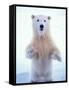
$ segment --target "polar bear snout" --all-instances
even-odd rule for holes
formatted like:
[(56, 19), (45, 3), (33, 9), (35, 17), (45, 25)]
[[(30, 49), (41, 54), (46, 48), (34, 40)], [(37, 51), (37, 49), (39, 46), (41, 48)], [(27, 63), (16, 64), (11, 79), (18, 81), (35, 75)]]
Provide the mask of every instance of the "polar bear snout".
[(43, 31), (44, 25), (42, 23), (40, 26), (40, 30)]

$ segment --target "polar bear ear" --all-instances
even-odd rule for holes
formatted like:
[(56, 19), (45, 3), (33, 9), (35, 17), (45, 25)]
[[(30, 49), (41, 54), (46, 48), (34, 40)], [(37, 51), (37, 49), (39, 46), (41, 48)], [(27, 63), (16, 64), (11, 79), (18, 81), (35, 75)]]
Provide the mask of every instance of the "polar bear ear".
[(48, 16), (48, 20), (52, 19), (50, 18), (52, 17)]
[(34, 19), (34, 17), (36, 16), (32, 15), (32, 19)]

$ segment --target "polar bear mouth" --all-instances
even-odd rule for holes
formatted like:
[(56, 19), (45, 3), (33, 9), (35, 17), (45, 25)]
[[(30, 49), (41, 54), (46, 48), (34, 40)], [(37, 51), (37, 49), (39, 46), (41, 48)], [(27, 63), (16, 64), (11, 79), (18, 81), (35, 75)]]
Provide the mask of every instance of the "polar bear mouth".
[(42, 23), (40, 26), (40, 31), (43, 31), (44, 25)]
[(40, 28), (40, 31), (43, 31), (43, 28)]

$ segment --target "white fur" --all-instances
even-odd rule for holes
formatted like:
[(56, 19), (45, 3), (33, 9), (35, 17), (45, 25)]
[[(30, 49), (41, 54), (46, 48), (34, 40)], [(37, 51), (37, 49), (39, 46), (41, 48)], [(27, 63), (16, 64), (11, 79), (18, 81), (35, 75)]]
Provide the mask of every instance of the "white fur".
[[(49, 23), (48, 16), (36, 15), (38, 16), (34, 16), (34, 18), (32, 19), (33, 29), (35, 33), (36, 31), (36, 35), (40, 36), (44, 34), (48, 29), (49, 31)], [(44, 26), (43, 31), (40, 31), (40, 25), (43, 24)], [(36, 21), (39, 19), (39, 22)], [(46, 20), (46, 22), (43, 21)]]
[[(58, 58), (60, 60), (59, 54), (53, 53), (54, 55), (53, 54), (50, 58), (50, 56), (41, 58), (42, 59), (38, 58), (38, 55), (34, 53), (38, 52), (37, 51), (37, 49), (35, 52), (35, 47), (34, 49), (31, 45), (27, 47), (26, 52), (26, 56), (31, 59), (32, 59), (32, 68), (31, 66), (32, 70), (32, 77), (31, 81), (36, 82), (42, 82), (51, 81), (52, 79), (52, 62), (51, 58), (56, 56), (56, 58)], [(32, 20), (33, 26), (33, 30), (37, 37), (38, 36), (39, 37), (44, 35), (44, 33), (46, 33), (49, 29), (49, 21), (47, 16), (43, 16), (39, 15), (40, 16), (34, 16)], [(44, 26), (43, 31), (40, 31), (40, 25), (43, 24)], [(39, 22), (37, 22), (37, 19), (39, 19)], [(46, 22), (43, 21), (46, 20)]]
[(32, 81), (36, 82), (40, 82), (51, 81), (52, 79), (52, 72), (51, 74), (52, 68), (52, 61), (49, 59), (38, 60), (36, 59), (34, 60), (33, 58), (32, 63)]

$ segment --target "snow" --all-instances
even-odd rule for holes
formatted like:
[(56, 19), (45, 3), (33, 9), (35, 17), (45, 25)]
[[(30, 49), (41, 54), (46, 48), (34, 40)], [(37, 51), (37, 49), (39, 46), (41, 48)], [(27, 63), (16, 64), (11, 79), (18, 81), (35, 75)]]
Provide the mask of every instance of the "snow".
[(65, 54), (66, 48), (65, 49), (66, 45), (65, 46), (66, 38), (65, 37), (66, 33), (65, 35), (66, 30), (65, 27), (66, 29), (65, 22), (66, 14), (65, 10), (59, 9), (52, 9), (48, 8), (50, 9), (46, 8), (45, 9), (37, 8), (17, 7), (16, 12), (16, 30), (17, 28), (16, 33), (16, 82), (19, 83), (26, 83), (31, 82), (31, 60), (30, 60), (25, 57), (25, 50), (27, 46), (30, 42), (32, 38), (32, 24), (31, 15), (44, 15), (49, 16), (51, 17), (50, 24), (50, 29), (52, 37), (56, 45), (59, 49), (61, 54), (62, 62), (59, 62), (55, 60), (53, 60), (52, 73), (53, 82), (54, 81), (61, 81), (66, 80), (66, 61), (65, 56), (66, 58)]
[[(66, 71), (64, 70), (66, 70), (65, 66), (66, 68), (64, 60), (61, 61), (61, 62), (54, 60), (53, 61), (52, 65), (53, 63), (52, 68), (52, 81), (62, 81), (66, 80), (66, 75), (65, 77)], [(29, 70), (28, 68), (26, 72), (21, 73), (17, 73), (16, 76), (16, 82), (19, 83), (30, 83), (31, 81), (31, 64)], [(24, 65), (23, 64), (23, 66), (24, 66)]]

